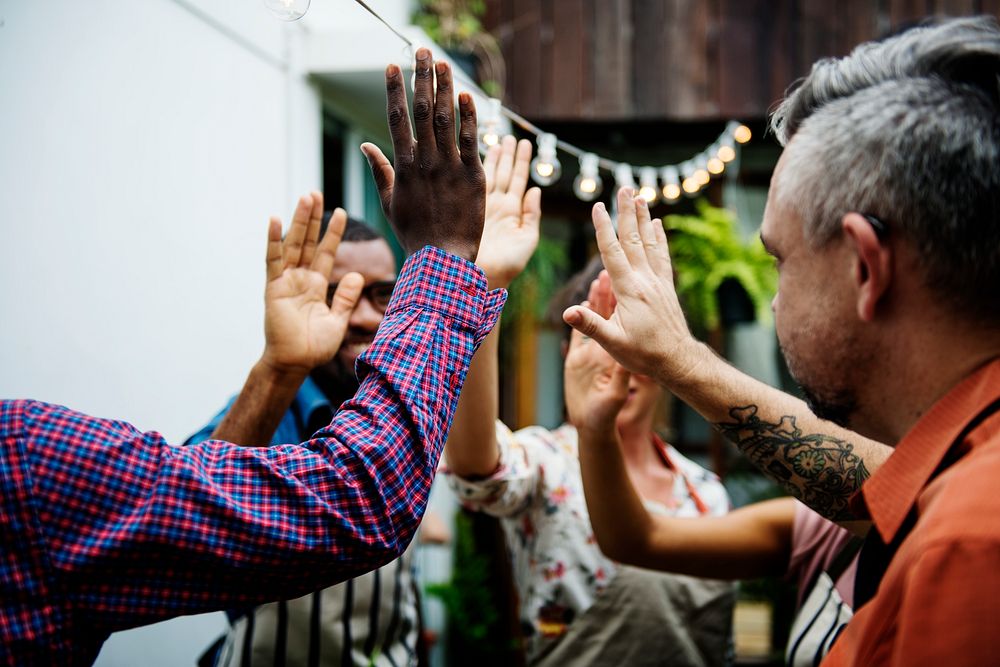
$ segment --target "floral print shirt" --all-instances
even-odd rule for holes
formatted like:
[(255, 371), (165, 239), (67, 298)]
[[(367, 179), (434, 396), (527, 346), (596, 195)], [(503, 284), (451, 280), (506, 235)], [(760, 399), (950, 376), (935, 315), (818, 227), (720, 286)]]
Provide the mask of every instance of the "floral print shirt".
[[(575, 428), (567, 424), (552, 430), (533, 426), (514, 433), (498, 421), (496, 429), (501, 461), (496, 472), (488, 478), (473, 481), (460, 478), (446, 470), (442, 470), (464, 506), (500, 518), (506, 537), (520, 600), (520, 614), (529, 660), (566, 632), (571, 621), (589, 608), (620, 567), (600, 551), (589, 520), (578, 457), (578, 442)], [(677, 470), (674, 486), (675, 507), (669, 508), (659, 503), (645, 502), (651, 511), (679, 516), (700, 516), (699, 503), (711, 516), (728, 513), (731, 501), (717, 477), (668, 446), (669, 457)]]

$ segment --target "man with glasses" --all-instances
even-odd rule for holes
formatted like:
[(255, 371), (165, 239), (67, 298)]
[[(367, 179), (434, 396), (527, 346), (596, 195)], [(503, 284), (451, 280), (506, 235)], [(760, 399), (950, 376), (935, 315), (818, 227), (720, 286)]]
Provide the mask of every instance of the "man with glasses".
[[(364, 222), (348, 217), (329, 279), (328, 300), (330, 304), (342, 276), (358, 272), (366, 282), (349, 320), (345, 336), (337, 349), (310, 350), (301, 337), (282, 344), (275, 308), (266, 308), (266, 349), (257, 372), (269, 375), (271, 381), (249, 381), (217, 416), (187, 441), (190, 445), (214, 438), (252, 447), (305, 441), (329, 423), (341, 403), (357, 393), (356, 359), (370, 346), (390, 301), (397, 274), (396, 260), (385, 238)], [(376, 570), (299, 598), (227, 613), (232, 627), (204, 656), (204, 663), (219, 665), (264, 665), (387, 664), (404, 665), (415, 664), (419, 631), (419, 600), (412, 574), (412, 545), (401, 557)], [(296, 215), (319, 215), (323, 210), (323, 195), (314, 193), (301, 199)], [(282, 382), (281, 377), (302, 377), (301, 369), (309, 369), (300, 384)], [(325, 235), (332, 212), (323, 213), (320, 236)], [(261, 392), (260, 387), (282, 386), (281, 392)], [(266, 302), (274, 297), (265, 291)]]

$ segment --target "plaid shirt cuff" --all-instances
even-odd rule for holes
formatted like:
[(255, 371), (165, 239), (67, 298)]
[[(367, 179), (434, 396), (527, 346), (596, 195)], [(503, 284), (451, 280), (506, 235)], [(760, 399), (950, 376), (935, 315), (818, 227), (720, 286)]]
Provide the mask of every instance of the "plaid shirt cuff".
[(462, 328), (473, 331), (476, 345), (492, 330), (499, 316), (506, 299), (506, 290), (501, 289), (488, 291), (486, 276), (481, 269), (472, 263), (433, 246), (426, 246), (406, 260), (386, 312), (386, 319), (399, 312), (411, 309), (424, 309), (434, 311), (453, 320)]

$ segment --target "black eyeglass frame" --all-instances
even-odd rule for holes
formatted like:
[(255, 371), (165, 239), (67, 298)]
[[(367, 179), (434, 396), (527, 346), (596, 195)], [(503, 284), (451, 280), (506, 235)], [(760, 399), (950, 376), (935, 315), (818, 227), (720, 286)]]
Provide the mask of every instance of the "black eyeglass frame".
[[(377, 310), (384, 313), (388, 306), (391, 296), (396, 284), (396, 280), (388, 280), (384, 281), (377, 281), (366, 284), (361, 293), (360, 298), (365, 298)], [(330, 283), (328, 287), (326, 301), (328, 305), (332, 305), (333, 297), (337, 288), (340, 283)], [(375, 290), (387, 290), (387, 294), (384, 299), (375, 297)]]

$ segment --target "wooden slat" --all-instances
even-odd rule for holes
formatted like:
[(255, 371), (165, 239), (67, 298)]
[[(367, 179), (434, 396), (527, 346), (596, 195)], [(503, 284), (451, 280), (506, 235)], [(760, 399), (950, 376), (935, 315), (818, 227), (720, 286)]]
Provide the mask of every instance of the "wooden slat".
[(632, 38), (631, 11), (631, 0), (594, 0), (596, 30), (592, 63), (597, 98), (594, 105), (595, 117), (603, 119), (628, 118), (632, 112), (632, 66), (631, 51), (628, 47)]
[(559, 118), (572, 119), (581, 117), (583, 110), (584, 69), (591, 67), (590, 55), (584, 41), (584, 14), (581, 10), (589, 3), (573, 3), (556, 0), (552, 8), (552, 22), (553, 30), (551, 70), (553, 74), (551, 85), (553, 99), (551, 107), (551, 115)]

